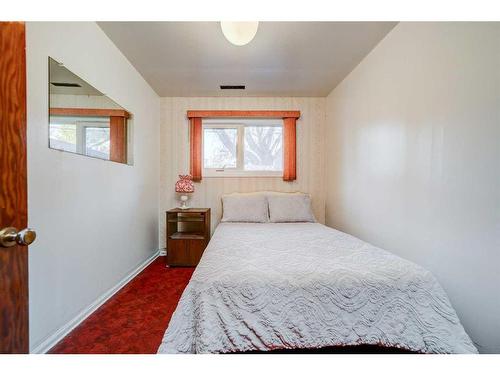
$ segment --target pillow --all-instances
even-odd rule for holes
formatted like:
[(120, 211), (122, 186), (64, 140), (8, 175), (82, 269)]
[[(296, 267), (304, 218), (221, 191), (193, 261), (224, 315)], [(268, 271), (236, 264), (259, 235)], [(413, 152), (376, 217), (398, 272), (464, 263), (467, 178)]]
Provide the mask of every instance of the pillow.
[(274, 223), (283, 222), (316, 222), (311, 207), (311, 199), (309, 195), (302, 193), (272, 193), (267, 195), (269, 209), (270, 221)]
[(269, 221), (267, 200), (265, 195), (261, 193), (235, 193), (222, 196), (223, 216), (221, 222), (251, 222), (264, 223)]

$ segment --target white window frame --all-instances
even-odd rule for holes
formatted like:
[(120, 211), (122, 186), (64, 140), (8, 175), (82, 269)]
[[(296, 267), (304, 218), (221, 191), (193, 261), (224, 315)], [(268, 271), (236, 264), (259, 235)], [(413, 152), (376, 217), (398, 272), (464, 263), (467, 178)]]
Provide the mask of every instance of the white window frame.
[[(274, 126), (283, 128), (283, 123), (282, 119), (202, 119), (202, 163), (203, 177), (213, 178), (228, 177), (272, 177), (281, 178), (283, 175), (283, 164), (281, 170), (277, 171), (255, 170), (244, 170), (244, 145), (245, 127), (250, 126)], [(204, 145), (204, 130), (208, 128), (223, 129), (237, 129), (237, 142), (236, 146), (237, 158), (237, 164), (236, 168), (205, 168)]]

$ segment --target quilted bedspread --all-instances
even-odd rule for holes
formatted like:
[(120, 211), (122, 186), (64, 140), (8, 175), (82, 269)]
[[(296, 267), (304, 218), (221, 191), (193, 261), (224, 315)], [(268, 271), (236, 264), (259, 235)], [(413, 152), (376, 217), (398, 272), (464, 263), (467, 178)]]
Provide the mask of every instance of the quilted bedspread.
[(444, 291), (432, 274), (419, 266), (349, 235), (316, 223), (272, 224), (222, 223), (218, 227), (178, 304), (159, 348), (158, 353), (216, 353), (294, 348), (316, 348), (330, 346), (370, 344), (402, 348), (424, 353), (478, 353), (461, 324)]

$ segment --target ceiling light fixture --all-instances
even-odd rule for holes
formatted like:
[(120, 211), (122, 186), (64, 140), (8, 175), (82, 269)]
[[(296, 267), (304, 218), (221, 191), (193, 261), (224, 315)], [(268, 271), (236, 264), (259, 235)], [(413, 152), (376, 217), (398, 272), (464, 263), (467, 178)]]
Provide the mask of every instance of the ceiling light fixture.
[(258, 28), (259, 22), (230, 22), (220, 21), (221, 28), (224, 35), (228, 41), (237, 46), (242, 46), (247, 44), (255, 37)]

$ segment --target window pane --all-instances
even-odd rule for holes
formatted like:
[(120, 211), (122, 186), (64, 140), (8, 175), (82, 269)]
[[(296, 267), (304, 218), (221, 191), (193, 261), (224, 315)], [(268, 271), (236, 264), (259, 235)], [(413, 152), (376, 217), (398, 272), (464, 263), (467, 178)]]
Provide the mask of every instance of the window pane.
[(85, 127), (85, 155), (91, 156), (103, 159), (109, 159), (110, 151), (110, 129), (107, 127)]
[(76, 124), (60, 124), (50, 123), (50, 130), (49, 147), (52, 148), (72, 152), (76, 152)]
[(244, 170), (274, 171), (281, 171), (283, 168), (283, 150), (282, 152), (283, 137), (282, 126), (245, 126), (244, 166)]
[(237, 168), (237, 128), (205, 128), (203, 134), (204, 156), (204, 168)]

